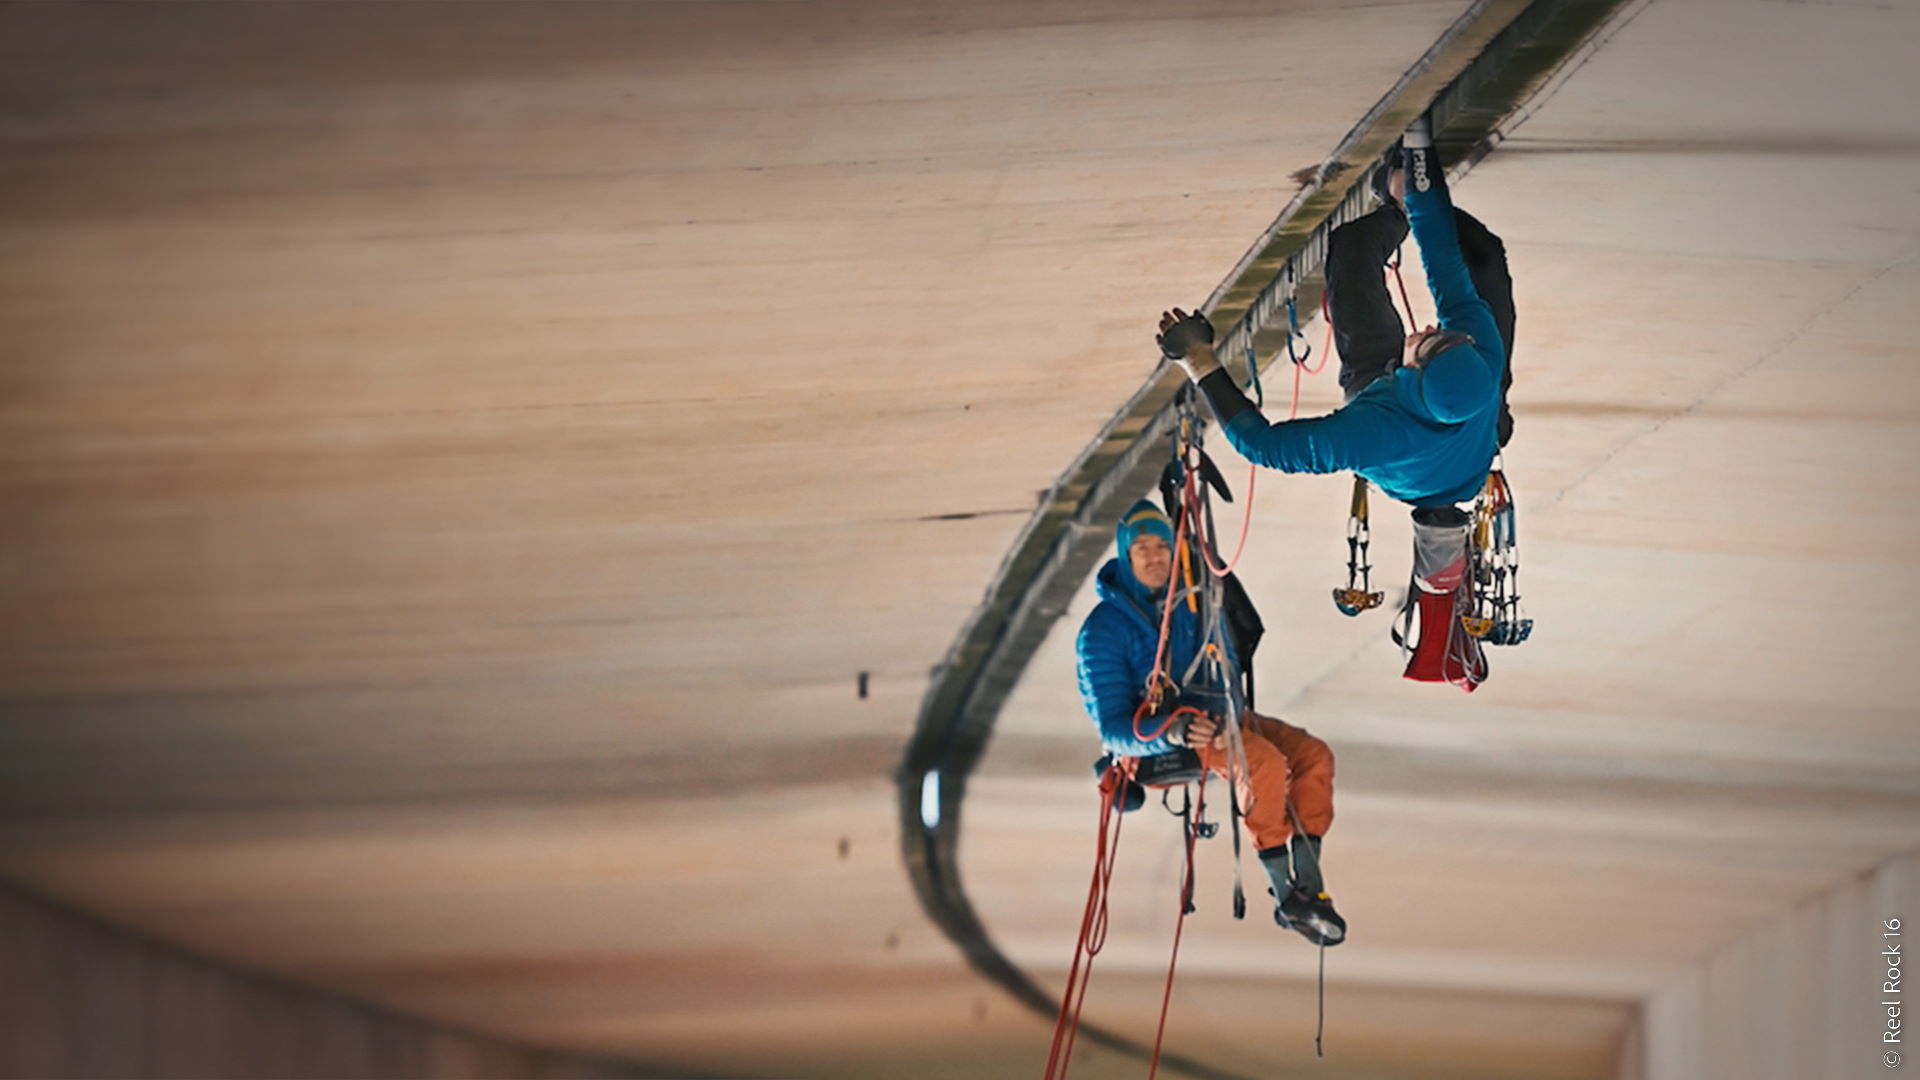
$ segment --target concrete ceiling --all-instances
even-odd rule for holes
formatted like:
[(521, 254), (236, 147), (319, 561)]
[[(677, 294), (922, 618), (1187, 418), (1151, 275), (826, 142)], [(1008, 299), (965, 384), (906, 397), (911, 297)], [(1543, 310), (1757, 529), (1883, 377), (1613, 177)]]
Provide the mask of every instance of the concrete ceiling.
[[(987, 1077), (1040, 1071), (1049, 1026), (973, 973), (922, 913), (900, 865), (891, 775), (937, 663), (1042, 493), (1150, 370), (1154, 312), (1207, 294), (1332, 146), (1468, 4), (1080, 3), (469, 5), (0, 6), (0, 620), (0, 875), (48, 896), (215, 958), (504, 1036), (620, 1057), (674, 1074)], [(1906, 56), (1920, 17), (1909, 4), (1657, 0), (1629, 5), (1592, 54), (1534, 103), (1456, 189), (1509, 243), (1520, 311), (1512, 452), (1534, 641), (1494, 654), (1494, 679), (1476, 695), (1402, 683), (1383, 617), (1346, 621), (1332, 611), (1346, 481), (1261, 476), (1244, 576), (1270, 627), (1258, 670), (1262, 706), (1328, 737), (1340, 755), (1339, 817), (1327, 861), (1354, 939), (1329, 957), (1328, 1076), (1610, 1076), (1638, 1001), (1745, 931), (1920, 841), (1910, 684), (1920, 393), (1906, 319), (1920, 290), (1919, 135)], [(1003, 949), (1047, 985), (1063, 981), (1091, 854), (1093, 740), (1072, 689), (1070, 639), (1084, 596), (1034, 659), (969, 794), (963, 864), (971, 895)], [(1225, 841), (1206, 850), (1168, 1042), (1219, 1067), (1260, 1075), (1311, 1056), (1313, 953), (1261, 921), (1227, 919)], [(1149, 1038), (1171, 925), (1174, 828), (1138, 815), (1088, 1019)], [(1375, 551), (1385, 581), (1405, 572), (1405, 518), (1378, 514)], [(1138, 1075), (1139, 1064), (1090, 1049), (1085, 1075)], [(1325, 375), (1304, 389), (1303, 411), (1336, 400)]]

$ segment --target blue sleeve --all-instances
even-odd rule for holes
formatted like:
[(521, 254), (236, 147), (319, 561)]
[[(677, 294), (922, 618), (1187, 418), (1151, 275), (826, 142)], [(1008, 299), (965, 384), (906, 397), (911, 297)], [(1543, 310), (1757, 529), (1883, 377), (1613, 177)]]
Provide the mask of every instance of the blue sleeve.
[(1141, 698), (1147, 671), (1129, 657), (1133, 650), (1124, 616), (1103, 604), (1095, 609), (1084, 622), (1077, 641), (1077, 669), (1079, 685), (1089, 714), (1098, 726), (1105, 749), (1118, 755), (1138, 757), (1164, 752), (1175, 748), (1170, 735), (1147, 741), (1135, 736), (1133, 714)]
[(1429, 289), (1434, 297), (1441, 327), (1471, 334), (1478, 352), (1497, 381), (1502, 377), (1506, 363), (1506, 349), (1489, 304), (1477, 293), (1461, 250), (1453, 206), (1445, 182), (1437, 182), (1426, 191), (1407, 190), (1405, 197), (1406, 212), (1426, 271)]
[(1234, 416), (1222, 429), (1230, 444), (1251, 462), (1285, 472), (1322, 474), (1349, 471), (1401, 460), (1408, 456), (1410, 431), (1404, 422), (1377, 408), (1351, 404), (1326, 416), (1269, 423), (1256, 411), (1249, 409)]

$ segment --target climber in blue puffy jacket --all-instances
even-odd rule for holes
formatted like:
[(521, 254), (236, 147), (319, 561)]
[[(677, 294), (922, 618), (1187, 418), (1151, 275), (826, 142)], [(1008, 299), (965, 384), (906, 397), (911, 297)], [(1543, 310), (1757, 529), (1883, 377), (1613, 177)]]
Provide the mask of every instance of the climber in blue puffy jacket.
[(1473, 499), (1483, 485), (1497, 449), (1501, 386), (1507, 363), (1506, 349), (1492, 310), (1476, 290), (1461, 250), (1454, 211), (1424, 118), (1407, 133), (1405, 149), (1405, 209), (1436, 304), (1440, 324), (1407, 336), (1400, 367), (1359, 390), (1343, 407), (1326, 416), (1270, 423), (1254, 408), (1213, 354), (1213, 328), (1201, 315), (1174, 310), (1162, 316), (1158, 341), (1167, 357), (1181, 364), (1205, 393), (1229, 442), (1251, 462), (1293, 473), (1357, 472), (1391, 497), (1416, 507), (1449, 506)]
[[(1200, 764), (1218, 776), (1236, 778), (1243, 820), (1272, 883), (1278, 923), (1319, 944), (1339, 944), (1347, 928), (1328, 896), (1320, 867), (1323, 838), (1333, 820), (1334, 757), (1326, 743), (1305, 730), (1248, 710), (1240, 713), (1244, 775), (1233, 770), (1224, 722), (1232, 713), (1215, 697), (1200, 716), (1187, 713), (1170, 725), (1164, 719), (1187, 689), (1187, 701), (1207, 701), (1204, 676), (1188, 679), (1187, 674), (1206, 637), (1198, 615), (1176, 595), (1168, 623), (1165, 671), (1175, 684), (1158, 715), (1134, 719), (1153, 671), (1168, 590), (1174, 580), (1174, 531), (1166, 514), (1152, 501), (1142, 499), (1123, 516), (1116, 531), (1119, 556), (1103, 565), (1095, 580), (1100, 601), (1084, 621), (1076, 643), (1079, 685), (1106, 749), (1116, 756), (1138, 758), (1186, 748), (1197, 754)], [(1238, 671), (1238, 659), (1229, 641), (1223, 645), (1228, 671)]]
[[(1169, 519), (1152, 501), (1140, 499), (1122, 519), (1115, 533), (1120, 557), (1108, 561), (1096, 575), (1096, 588), (1101, 601), (1083, 624), (1077, 643), (1079, 684), (1089, 713), (1099, 725), (1102, 743), (1110, 753), (1135, 757), (1167, 752), (1182, 744), (1183, 731), (1171, 730), (1152, 739), (1143, 739), (1135, 730), (1135, 715), (1156, 656), (1166, 586), (1172, 577), (1172, 545), (1175, 539)], [(1166, 670), (1178, 674), (1187, 671), (1203, 640), (1197, 616), (1185, 603), (1175, 603), (1169, 624)], [(1140, 731), (1151, 732), (1161, 723), (1150, 719), (1141, 721)]]

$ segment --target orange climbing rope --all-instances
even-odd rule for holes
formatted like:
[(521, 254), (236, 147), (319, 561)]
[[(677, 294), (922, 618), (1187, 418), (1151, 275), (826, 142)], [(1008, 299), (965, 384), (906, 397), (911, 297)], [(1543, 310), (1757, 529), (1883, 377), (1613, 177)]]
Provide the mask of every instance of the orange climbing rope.
[[(1095, 863), (1074, 958), (1056, 1022), (1044, 1080), (1066, 1080), (1079, 1027), (1094, 957), (1103, 949), (1109, 925), (1109, 899), (1123, 813), (1120, 807), (1130, 771), (1117, 761), (1101, 777), (1102, 802)], [(1197, 820), (1204, 817), (1207, 774), (1201, 773), (1190, 815), (1183, 809), (1185, 861), (1178, 896), (1179, 910), (1147, 1080), (1154, 1080), (1164, 1044), (1164, 1035), (1186, 916), (1191, 909), (1195, 881), (1194, 848), (1198, 833)]]
[(1101, 781), (1102, 803), (1093, 874), (1073, 963), (1057, 1020), (1044, 1080), (1064, 1080), (1078, 1029), (1093, 959), (1103, 948), (1108, 927), (1108, 897), (1122, 819), (1121, 807), (1129, 770), (1119, 759), (1105, 771)]
[[(1223, 578), (1233, 571), (1245, 550), (1246, 542), (1250, 533), (1252, 506), (1257, 466), (1250, 464), (1245, 497), (1245, 506), (1241, 533), (1233, 555), (1224, 566), (1216, 566), (1212, 561), (1208, 543), (1197, 544), (1207, 568), (1214, 576)], [(1192, 515), (1198, 513), (1198, 502), (1197, 491), (1193, 491), (1193, 470), (1188, 470), (1189, 488), (1192, 496), (1187, 512)]]

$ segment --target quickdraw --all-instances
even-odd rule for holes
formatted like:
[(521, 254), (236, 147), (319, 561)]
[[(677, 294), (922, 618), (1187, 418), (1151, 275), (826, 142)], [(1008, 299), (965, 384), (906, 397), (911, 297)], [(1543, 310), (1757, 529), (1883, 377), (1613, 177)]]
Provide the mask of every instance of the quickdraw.
[[(1324, 350), (1320, 363), (1312, 367), (1306, 366), (1313, 353), (1313, 349), (1301, 330), (1294, 295), (1294, 287), (1290, 276), (1288, 285), (1286, 304), (1288, 319), (1286, 334), (1286, 348), (1293, 371), (1292, 391), (1288, 419), (1297, 417), (1302, 373), (1316, 375), (1326, 367), (1327, 355)], [(1296, 339), (1300, 345), (1296, 351)]]
[(1372, 591), (1370, 580), (1371, 567), (1369, 558), (1370, 532), (1368, 501), (1368, 481), (1363, 477), (1355, 475), (1346, 534), (1349, 551), (1347, 585), (1332, 589), (1333, 600), (1340, 613), (1349, 616), (1355, 616), (1384, 602), (1384, 592)]
[(1475, 600), (1473, 612), (1461, 618), (1467, 632), (1491, 645), (1517, 645), (1530, 638), (1534, 621), (1526, 616), (1521, 606), (1515, 506), (1510, 485), (1504, 475), (1503, 462), (1497, 457), (1474, 510), (1473, 565)]
[[(1295, 300), (1290, 289), (1286, 301), (1288, 317), (1287, 349), (1290, 362), (1297, 367), (1303, 367), (1313, 354), (1311, 344), (1304, 341), (1304, 336), (1300, 329)], [(1296, 352), (1295, 339), (1301, 339), (1300, 351)], [(1311, 373), (1317, 373), (1320, 368), (1315, 368)]]

